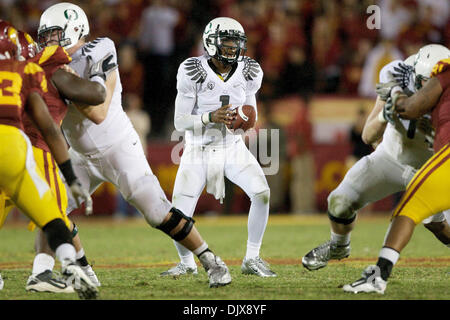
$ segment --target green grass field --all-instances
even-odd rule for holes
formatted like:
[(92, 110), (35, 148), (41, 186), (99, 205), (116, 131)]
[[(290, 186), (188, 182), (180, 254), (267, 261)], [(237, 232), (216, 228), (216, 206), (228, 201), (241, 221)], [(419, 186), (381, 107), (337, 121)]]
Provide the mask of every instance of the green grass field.
[[(388, 225), (389, 216), (362, 215), (357, 222), (357, 226), (352, 235), (352, 252), (350, 258), (337, 262), (331, 262), (328, 267), (314, 272), (308, 271), (301, 266), (301, 256), (317, 245), (329, 238), (328, 218), (324, 215), (300, 216), (272, 215), (269, 219), (260, 255), (271, 264), (278, 277), (267, 279), (242, 275), (240, 271), (240, 264), (245, 253), (247, 236), (246, 216), (210, 217), (197, 217), (197, 227), (210, 246), (229, 266), (233, 280), (229, 286), (212, 289), (208, 287), (207, 276), (203, 269), (199, 267), (199, 275), (176, 279), (159, 277), (160, 273), (177, 262), (178, 257), (171, 240), (158, 230), (152, 229), (142, 220), (131, 220), (119, 221), (91, 218), (75, 217), (88, 259), (92, 262), (102, 285), (99, 299), (112, 300), (248, 300), (391, 299), (401, 300), (418, 299), (450, 299), (450, 251), (421, 225), (416, 228), (413, 238), (402, 254), (401, 258), (394, 270), (384, 295), (357, 295), (344, 293), (339, 286), (355, 281), (367, 265), (375, 263)], [(25, 284), (32, 267), (34, 233), (27, 231), (25, 223), (8, 223), (0, 232), (0, 270), (5, 282), (5, 287), (0, 293), (0, 300), (78, 299), (76, 294), (30, 293), (25, 291)], [(61, 266), (57, 262), (56, 270)]]

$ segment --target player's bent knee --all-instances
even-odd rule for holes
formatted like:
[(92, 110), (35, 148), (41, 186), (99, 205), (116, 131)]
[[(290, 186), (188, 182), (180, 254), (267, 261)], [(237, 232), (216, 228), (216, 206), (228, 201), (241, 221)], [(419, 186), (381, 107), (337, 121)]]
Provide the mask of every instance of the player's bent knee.
[[(193, 218), (184, 215), (182, 211), (175, 208), (173, 208), (169, 211), (172, 213), (169, 219), (155, 228), (159, 229), (170, 236), (173, 239), (178, 242), (184, 240), (189, 234), (195, 222)], [(182, 229), (177, 230), (179, 225), (184, 222)]]
[(42, 228), (47, 238), (48, 243), (51, 249), (51, 250), (55, 251), (61, 244), (68, 243), (72, 244), (72, 237), (70, 232), (63, 220), (58, 218), (53, 220), (48, 223)]
[(270, 201), (270, 189), (267, 187), (268, 188), (254, 195), (251, 199), (251, 201), (255, 201), (256, 200), (268, 205)]
[(330, 220), (337, 223), (342, 224), (346, 224), (344, 225), (351, 224), (355, 220), (356, 216), (356, 211), (352, 209), (352, 202), (348, 198), (343, 195), (330, 194), (328, 201), (328, 215)]

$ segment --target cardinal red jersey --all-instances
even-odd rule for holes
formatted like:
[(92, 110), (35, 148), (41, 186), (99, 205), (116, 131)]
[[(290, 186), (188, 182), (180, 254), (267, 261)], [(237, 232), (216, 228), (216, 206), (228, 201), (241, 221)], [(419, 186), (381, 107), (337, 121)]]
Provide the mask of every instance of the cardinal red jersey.
[(24, 125), (23, 121), (27, 106), (27, 100), (30, 93), (36, 92), (43, 97), (47, 92), (47, 81), (43, 69), (34, 63), (26, 61), (19, 61), (11, 59), (0, 60), (0, 124), (9, 125), (16, 127), (24, 131)]
[[(62, 67), (62, 66), (71, 62), (72, 60), (64, 48), (55, 45), (53, 46), (46, 47), (34, 57), (28, 60), (39, 64), (44, 70), (46, 78), (49, 79), (48, 92), (44, 96), (44, 100), (48, 107), (49, 112), (57, 125), (60, 126), (63, 119), (67, 111), (67, 105), (55, 87), (50, 81), (55, 71)], [(50, 151), (40, 132), (33, 124), (28, 117), (25, 117), (24, 122), (25, 128), (25, 132), (29, 137), (32, 143), (32, 145), (45, 151), (50, 152)]]
[(440, 82), (443, 91), (439, 100), (432, 112), (432, 122), (434, 127), (436, 131), (434, 143), (434, 149), (436, 153), (439, 150), (450, 141), (450, 59), (446, 59), (438, 62), (434, 68), (431, 77), (437, 77)]

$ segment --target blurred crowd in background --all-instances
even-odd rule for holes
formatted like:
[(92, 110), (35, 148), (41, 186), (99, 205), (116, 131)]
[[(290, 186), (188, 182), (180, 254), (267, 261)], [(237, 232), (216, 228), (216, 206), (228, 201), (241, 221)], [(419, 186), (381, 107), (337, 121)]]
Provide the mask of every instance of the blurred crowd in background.
[[(248, 38), (246, 54), (259, 62), (264, 72), (264, 80), (258, 96), (258, 108), (260, 113), (270, 116), (265, 126), (270, 126), (271, 102), (282, 97), (294, 95), (301, 97), (306, 107), (313, 96), (326, 94), (375, 98), (374, 84), (382, 66), (394, 59), (405, 59), (425, 44), (438, 43), (450, 47), (450, 0), (220, 0), (76, 0), (72, 1), (82, 7), (89, 18), (92, 39), (101, 36), (107, 36), (115, 42), (118, 52), (120, 73), (123, 89), (124, 108), (129, 112), (133, 112), (136, 119), (150, 118), (141, 122), (144, 139), (150, 141), (169, 140), (174, 127), (173, 122), (174, 102), (176, 94), (176, 75), (179, 64), (186, 58), (203, 54), (202, 33), (207, 23), (215, 17), (226, 16), (234, 18), (242, 24)], [(60, 1), (44, 0), (0, 0), (0, 19), (8, 20), (20, 29), (28, 31), (35, 39), (41, 13), (49, 6)], [(297, 154), (311, 147), (311, 134), (306, 111), (293, 126), (304, 132), (286, 130), (287, 137), (304, 137), (299, 146), (281, 151), (287, 153), (294, 149)], [(371, 29), (367, 28), (368, 6), (376, 4), (381, 10), (381, 29)]]

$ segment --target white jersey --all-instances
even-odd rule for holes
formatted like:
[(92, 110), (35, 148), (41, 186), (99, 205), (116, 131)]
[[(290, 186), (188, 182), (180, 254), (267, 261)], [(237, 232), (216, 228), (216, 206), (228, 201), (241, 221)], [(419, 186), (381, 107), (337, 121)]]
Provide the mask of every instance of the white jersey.
[[(89, 154), (104, 150), (106, 149), (126, 135), (130, 134), (133, 129), (131, 122), (123, 110), (121, 102), (121, 96), (122, 88), (118, 69), (115, 70), (117, 78), (116, 83), (107, 115), (105, 120), (98, 125), (88, 119), (83, 115), (74, 107), (69, 107), (67, 114), (63, 120), (62, 127), (66, 137), (71, 147), (81, 154)], [(72, 55), (72, 61), (69, 65), (83, 78), (88, 79), (88, 56), (90, 56), (94, 63), (105, 57), (106, 54), (113, 53), (113, 62), (117, 63), (117, 55), (114, 43), (110, 38), (97, 38), (94, 41), (87, 43)]]
[[(412, 124), (410, 120), (401, 119), (397, 126), (390, 123), (388, 123), (384, 133), (382, 143), (377, 148), (382, 148), (397, 161), (402, 164), (408, 165), (418, 169), (432, 156), (433, 152), (429, 145), (426, 141), (425, 136), (422, 132), (417, 129), (410, 128), (411, 124), (414, 126), (414, 121)], [(388, 72), (392, 72), (394, 67), (398, 66), (398, 64), (404, 62), (400, 60), (395, 60), (383, 67), (380, 72), (379, 79), (382, 84), (388, 82), (387, 77)], [(404, 90), (410, 90), (413, 94), (416, 90), (414, 86), (414, 81), (409, 81), (408, 88), (401, 88)], [(407, 131), (413, 129), (414, 134), (413, 138), (408, 138)]]
[[(263, 72), (258, 63), (254, 60), (248, 57), (243, 57), (242, 61), (237, 62), (228, 75), (224, 78), (218, 75), (211, 67), (207, 56), (200, 56), (186, 59), (179, 67), (177, 77), (177, 86), (178, 94), (188, 98), (193, 98), (196, 100), (191, 115), (200, 115), (217, 110), (223, 105), (227, 104), (231, 104), (231, 108), (234, 109), (245, 104), (250, 100), (255, 101), (255, 94), (260, 88), (263, 76)], [(186, 144), (202, 145), (211, 145), (228, 144), (243, 138), (239, 135), (235, 135), (228, 131), (223, 123), (209, 123), (200, 130), (185, 130), (185, 140)]]

